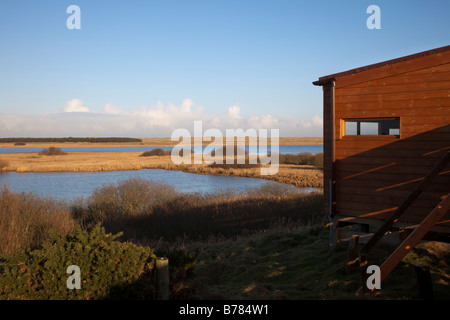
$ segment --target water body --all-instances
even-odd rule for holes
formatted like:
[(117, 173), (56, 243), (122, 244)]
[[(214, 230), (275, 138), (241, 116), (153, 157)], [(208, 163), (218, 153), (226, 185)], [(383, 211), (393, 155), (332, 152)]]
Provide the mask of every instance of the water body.
[[(238, 192), (247, 190), (247, 189), (260, 187), (266, 184), (278, 185), (278, 182), (254, 178), (206, 175), (158, 169), (144, 169), (136, 171), (87, 172), (66, 172), (44, 173), (20, 173), (12, 172), (0, 174), (0, 185), (6, 184), (13, 190), (17, 192), (32, 192), (43, 197), (52, 197), (58, 199), (72, 200), (81, 197), (85, 198), (89, 197), (96, 188), (108, 183), (116, 184), (120, 181), (138, 177), (168, 184), (174, 187), (177, 191), (186, 193), (195, 192), (209, 193), (232, 190)], [(305, 189), (305, 191), (311, 191), (314, 189)], [(296, 189), (293, 185), (289, 187)]]
[[(124, 152), (141, 151), (150, 151), (154, 149), (160, 148), (166, 151), (172, 150), (173, 147), (66, 147), (68, 148), (62, 147), (61, 149), (68, 152), (85, 151), (120, 151)], [(323, 145), (279, 145), (279, 153), (284, 154), (312, 153), (313, 154), (323, 152)], [(19, 147), (21, 148), (0, 148), (0, 153), (25, 153), (40, 152), (43, 148)], [(269, 144), (267, 147), (267, 151), (271, 151), (271, 147)], [(248, 145), (245, 149), (249, 150)]]

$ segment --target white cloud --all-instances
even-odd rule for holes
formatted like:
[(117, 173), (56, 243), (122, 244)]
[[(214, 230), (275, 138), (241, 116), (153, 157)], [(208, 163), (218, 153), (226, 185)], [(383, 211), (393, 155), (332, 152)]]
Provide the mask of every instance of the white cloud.
[(217, 128), (225, 134), (225, 129), (279, 129), (280, 136), (322, 136), (322, 119), (317, 115), (308, 120), (285, 115), (265, 114), (254, 114), (246, 115), (241, 113), (241, 107), (237, 105), (228, 106), (222, 114), (207, 112), (205, 107), (196, 105), (191, 99), (187, 98), (177, 105), (171, 103), (165, 104), (159, 101), (154, 106), (144, 106), (131, 110), (127, 110), (116, 106), (110, 102), (105, 104), (102, 111), (95, 112), (86, 107), (81, 99), (73, 99), (67, 102), (63, 112), (51, 114), (30, 116), (4, 115), (0, 116), (0, 136), (10, 137), (27, 136), (52, 136), (56, 137), (65, 136), (117, 136), (140, 137), (170, 137), (173, 131), (178, 128), (185, 128), (193, 134), (193, 127), (194, 121), (202, 120), (203, 124), (203, 131), (212, 128)]
[(181, 108), (180, 108), (183, 112), (188, 113), (191, 111), (191, 107), (195, 104), (194, 103), (191, 99), (187, 98), (188, 99), (184, 99), (182, 103)]
[(271, 115), (257, 115), (255, 116), (250, 116), (248, 120), (248, 123), (251, 128), (260, 129), (281, 129), (280, 126), (279, 120), (275, 118)]
[(317, 115), (315, 115), (312, 120), (313, 125), (315, 126), (322, 127), (323, 125), (323, 119), (321, 118)]
[(228, 116), (233, 119), (237, 120), (241, 120), (242, 118), (242, 116), (240, 114), (240, 107), (236, 105), (235, 105), (228, 107)]
[(123, 114), (123, 110), (118, 107), (117, 107), (110, 102), (106, 104), (105, 103), (104, 109), (104, 113), (111, 114)]
[(80, 99), (72, 99), (66, 103), (64, 110), (64, 112), (88, 112), (90, 111), (88, 107), (85, 107), (82, 100)]

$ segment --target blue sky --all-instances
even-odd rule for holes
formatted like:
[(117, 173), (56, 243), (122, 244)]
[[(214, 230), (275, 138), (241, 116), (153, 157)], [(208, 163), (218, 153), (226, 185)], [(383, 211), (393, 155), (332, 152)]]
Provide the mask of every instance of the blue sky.
[[(322, 136), (322, 89), (311, 85), (318, 77), (447, 45), (450, 41), (449, 0), (409, 1), (371, 1), (227, 0), (96, 1), (74, 0), (16, 0), (0, 2), (0, 136), (169, 136), (174, 129), (180, 127), (191, 128), (194, 120), (204, 120), (204, 127), (231, 128), (279, 128), (281, 136)], [(66, 27), (67, 7), (74, 4), (81, 8), (81, 30), (70, 30)], [(367, 7), (374, 4), (381, 8), (381, 30), (370, 30), (366, 27)]]

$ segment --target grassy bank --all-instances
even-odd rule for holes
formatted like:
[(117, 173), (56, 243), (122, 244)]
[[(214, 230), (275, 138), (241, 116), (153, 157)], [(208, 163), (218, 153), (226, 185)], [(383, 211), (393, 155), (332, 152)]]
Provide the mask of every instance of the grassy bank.
[[(184, 245), (180, 244), (185, 256), (192, 257), (191, 266), (187, 269), (183, 284), (174, 284), (174, 295), (181, 298), (231, 300), (351, 300), (360, 299), (383, 300), (419, 300), (418, 290), (414, 268), (414, 264), (426, 264), (430, 266), (435, 299), (449, 300), (450, 296), (449, 284), (450, 280), (450, 247), (436, 243), (422, 244), (413, 249), (381, 284), (381, 289), (368, 296), (355, 296), (362, 283), (360, 273), (345, 274), (344, 270), (348, 252), (348, 243), (342, 243), (333, 251), (329, 248), (327, 231), (318, 225), (316, 228), (298, 228), (294, 230), (270, 230), (266, 233), (253, 235), (232, 240), (223, 240), (207, 243), (192, 243)], [(369, 257), (370, 264), (380, 265), (393, 250), (391, 246), (378, 246)]]

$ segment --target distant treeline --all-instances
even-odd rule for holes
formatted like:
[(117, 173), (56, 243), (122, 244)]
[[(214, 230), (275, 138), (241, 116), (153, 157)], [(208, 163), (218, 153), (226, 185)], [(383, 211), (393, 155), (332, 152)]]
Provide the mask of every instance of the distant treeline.
[(142, 140), (137, 138), (115, 137), (74, 137), (52, 138), (31, 138), (0, 138), (0, 143), (29, 143), (36, 142), (53, 143), (76, 142), (104, 143), (111, 142), (119, 143), (130, 142), (142, 142)]

